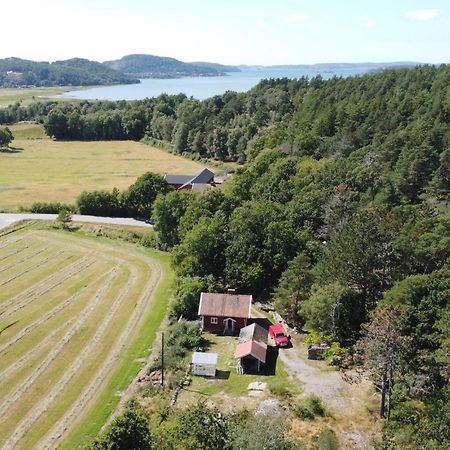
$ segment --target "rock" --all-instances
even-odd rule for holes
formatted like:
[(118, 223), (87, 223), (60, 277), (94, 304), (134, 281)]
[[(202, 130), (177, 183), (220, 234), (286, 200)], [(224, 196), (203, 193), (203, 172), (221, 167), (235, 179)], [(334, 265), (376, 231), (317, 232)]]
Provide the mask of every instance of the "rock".
[(265, 400), (261, 402), (258, 408), (255, 413), (256, 416), (264, 416), (277, 417), (282, 416), (283, 412), (280, 406), (280, 402), (278, 400), (274, 399), (268, 399), (270, 400)]
[(308, 348), (308, 352), (307, 353), (308, 359), (313, 360), (323, 359), (323, 352), (331, 347), (327, 344), (321, 344), (319, 345), (312, 345)]
[(267, 383), (263, 382), (256, 381), (249, 384), (247, 390), (252, 391), (262, 391), (266, 390), (267, 387)]

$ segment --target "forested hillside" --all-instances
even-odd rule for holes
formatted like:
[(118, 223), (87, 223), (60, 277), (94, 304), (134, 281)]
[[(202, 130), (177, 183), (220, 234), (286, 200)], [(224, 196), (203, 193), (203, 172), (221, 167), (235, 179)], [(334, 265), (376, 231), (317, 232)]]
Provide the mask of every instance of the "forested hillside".
[(226, 66), (206, 62), (192, 63), (183, 62), (173, 58), (141, 54), (135, 54), (133, 55), (127, 55), (118, 60), (106, 61), (103, 64), (111, 68), (130, 75), (141, 78), (171, 78), (207, 76), (217, 76), (224, 75), (228, 71), (240, 71), (236, 67)]
[[(381, 414), (387, 419), (384, 449), (437, 449), (450, 440), (450, 126), (450, 66), (388, 70), (378, 74), (340, 79), (265, 80), (246, 94), (228, 93), (200, 102), (181, 95), (130, 102), (33, 105), (27, 109), (17, 105), (0, 112), (0, 122), (41, 117), (48, 133), (58, 139), (101, 139), (150, 138), (171, 143), (176, 151), (246, 163), (223, 188), (198, 195), (183, 191), (161, 192), (151, 206), (161, 246), (173, 251), (173, 264), (180, 280), (173, 307), (172, 316), (196, 317), (198, 294), (203, 289), (224, 289), (229, 286), (271, 301), (290, 323), (309, 332), (319, 341), (334, 342), (334, 349), (346, 348), (372, 372), (376, 384), (387, 397)], [(347, 352), (336, 351), (341, 358)]]
[(118, 72), (105, 66), (100, 63), (79, 58), (75, 58), (51, 63), (47, 62), (38, 62), (16, 58), (8, 58), (0, 60), (0, 87), (18, 87), (41, 86), (82, 86), (116, 84), (123, 84), (138, 83), (139, 79)]

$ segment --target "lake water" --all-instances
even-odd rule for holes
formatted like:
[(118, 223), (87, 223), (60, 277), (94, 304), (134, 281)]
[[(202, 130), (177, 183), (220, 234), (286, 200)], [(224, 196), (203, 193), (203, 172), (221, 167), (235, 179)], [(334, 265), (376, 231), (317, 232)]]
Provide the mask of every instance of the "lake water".
[(231, 72), (227, 76), (213, 77), (198, 77), (171, 79), (143, 79), (140, 84), (107, 86), (68, 92), (61, 95), (65, 97), (83, 99), (114, 100), (135, 100), (159, 96), (161, 93), (172, 94), (184, 93), (197, 99), (205, 99), (217, 95), (221, 95), (227, 91), (246, 92), (263, 79), (284, 77), (294, 79), (304, 76), (312, 77), (320, 74), (323, 78), (328, 79), (335, 75), (345, 77), (366, 72), (363, 68), (340, 69), (333, 71), (320, 72), (316, 70), (296, 69), (265, 69), (247, 69), (240, 72)]

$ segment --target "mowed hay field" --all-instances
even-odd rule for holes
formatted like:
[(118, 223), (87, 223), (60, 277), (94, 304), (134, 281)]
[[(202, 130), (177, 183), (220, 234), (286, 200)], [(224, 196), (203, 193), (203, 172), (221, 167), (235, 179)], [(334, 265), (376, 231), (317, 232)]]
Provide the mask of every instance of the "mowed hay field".
[(147, 356), (156, 332), (165, 313), (171, 280), (167, 256), (117, 242), (86, 237), (73, 233), (28, 227), (0, 238), (0, 449), (73, 448), (83, 443), (98, 431), (119, 400), (120, 391), (126, 388), (142, 365), (142, 358)]
[(11, 145), (12, 150), (0, 152), (0, 211), (15, 211), (21, 206), (26, 207), (35, 202), (60, 202), (73, 204), (80, 193), (84, 190), (95, 190), (116, 188), (123, 190), (132, 184), (139, 176), (148, 171), (159, 173), (186, 174), (195, 174), (203, 168), (201, 164), (141, 143), (132, 141), (92, 141), (88, 142), (72, 141), (54, 141), (45, 136), (41, 126), (34, 124), (19, 124), (10, 127), (15, 137)]

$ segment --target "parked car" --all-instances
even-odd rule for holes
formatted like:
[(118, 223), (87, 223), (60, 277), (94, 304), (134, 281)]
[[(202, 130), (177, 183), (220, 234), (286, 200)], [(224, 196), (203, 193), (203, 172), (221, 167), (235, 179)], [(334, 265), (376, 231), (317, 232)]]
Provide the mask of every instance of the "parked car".
[(269, 328), (269, 334), (272, 338), (274, 341), (276, 346), (279, 347), (286, 347), (290, 345), (290, 336), (287, 336), (284, 327), (282, 323), (275, 323), (277, 324), (270, 325)]

